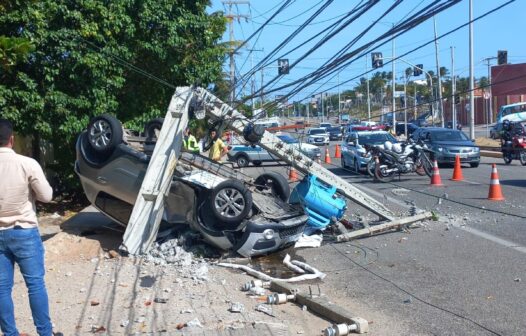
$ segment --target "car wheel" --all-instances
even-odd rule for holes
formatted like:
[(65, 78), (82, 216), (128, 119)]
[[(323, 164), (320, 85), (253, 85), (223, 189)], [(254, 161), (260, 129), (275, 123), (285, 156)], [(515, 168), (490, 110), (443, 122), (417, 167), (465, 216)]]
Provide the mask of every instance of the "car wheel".
[(257, 166), (261, 166), (262, 162), (262, 161), (257, 160), (252, 162), (253, 164), (253, 165)]
[(208, 208), (213, 216), (220, 222), (230, 225), (237, 225), (247, 217), (252, 207), (252, 196), (249, 190), (240, 182), (236, 180), (227, 180), (218, 184), (211, 192), (206, 202)]
[(345, 168), (346, 170), (347, 166), (345, 162), (344, 156), (342, 156), (340, 160), (341, 166), (344, 170)]
[(106, 114), (96, 117), (91, 120), (88, 126), (88, 141), (91, 147), (96, 153), (107, 154), (111, 153), (123, 140), (123, 131), (122, 124), (113, 116)]
[(249, 165), (249, 160), (247, 156), (245, 155), (239, 155), (236, 159), (237, 166), (241, 168), (246, 167)]
[(272, 194), (278, 197), (285, 202), (288, 201), (290, 194), (290, 187), (287, 180), (281, 174), (274, 172), (268, 172), (261, 175), (257, 177), (255, 181), (256, 189), (260, 191), (268, 190)]
[(353, 166), (354, 170), (354, 171), (356, 174), (360, 174), (360, 165), (357, 159), (355, 159), (354, 162)]
[(470, 167), (473, 168), (477, 168), (479, 166), (479, 162), (474, 162), (476, 163), (470, 163)]
[(519, 160), (521, 164), (521, 165), (525, 166), (526, 164), (526, 151), (522, 150), (519, 154)]
[(164, 120), (164, 118), (156, 118), (151, 120), (145, 125), (144, 134), (146, 138), (146, 141), (154, 142), (157, 141), (157, 135), (160, 131), (162, 127)]

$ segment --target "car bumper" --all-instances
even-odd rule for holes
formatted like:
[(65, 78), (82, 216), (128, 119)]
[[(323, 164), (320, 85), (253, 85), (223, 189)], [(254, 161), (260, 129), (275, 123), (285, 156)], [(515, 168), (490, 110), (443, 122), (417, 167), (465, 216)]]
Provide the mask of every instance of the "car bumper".
[(451, 163), (455, 163), (456, 157), (456, 155), (460, 155), (460, 162), (463, 163), (479, 163), (480, 161), (480, 153), (474, 154), (469, 154), (465, 156), (461, 155), (462, 154), (442, 153), (438, 153), (440, 154), (436, 154), (436, 159), (438, 163), (444, 164)]
[(273, 252), (287, 247), (295, 243), (302, 235), (308, 218), (305, 214), (293, 218), (281, 221), (277, 223), (268, 222), (264, 219), (255, 219), (250, 220), (245, 228), (243, 235), (236, 245), (233, 249), (241, 255), (247, 257), (261, 255)]

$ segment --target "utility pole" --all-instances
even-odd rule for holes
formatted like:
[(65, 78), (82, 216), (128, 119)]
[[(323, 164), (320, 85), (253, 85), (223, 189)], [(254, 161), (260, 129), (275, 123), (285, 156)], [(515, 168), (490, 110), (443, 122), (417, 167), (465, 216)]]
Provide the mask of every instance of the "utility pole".
[[(264, 70), (262, 67), (261, 72), (261, 89), (260, 91), (261, 109), (263, 109), (264, 101), (264, 93), (262, 87), (263, 89), (264, 77)], [(266, 113), (265, 111), (265, 115), (266, 117)]]
[(470, 100), (469, 107), (470, 107), (469, 112), (470, 139), (475, 139), (475, 121), (474, 86), (474, 66), (473, 43), (473, 0), (469, 0), (469, 87), (470, 95), (469, 102)]
[(490, 118), (488, 118), (488, 123), (489, 123), (493, 122), (492, 99), (491, 70), (491, 66), (490, 61), (494, 59), (497, 59), (497, 57), (488, 57), (484, 59), (483, 60), (487, 62), (488, 70), (488, 77), (489, 87), (488, 85), (490, 95), (489, 96), (489, 114)]
[(235, 99), (235, 87), (236, 83), (235, 78), (235, 67), (234, 52), (236, 48), (234, 46), (235, 39), (234, 38), (234, 19), (244, 18), (247, 19), (251, 16), (247, 15), (241, 14), (233, 14), (232, 9), (233, 5), (237, 5), (244, 4), (249, 5), (251, 1), (233, 0), (228, 1), (223, 1), (223, 5), (228, 5), (228, 12), (226, 16), (229, 21), (229, 33), (230, 51), (229, 55), (230, 63), (230, 104), (232, 107)]
[[(255, 89), (255, 74), (252, 74), (251, 77), (251, 101), (252, 111), (254, 111), (255, 107), (255, 101), (254, 97)], [(249, 51), (250, 55), (251, 69), (253, 69), (253, 53), (259, 51), (263, 51), (263, 49), (246, 49)]]
[[(396, 106), (395, 93), (396, 89), (395, 70), (395, 40), (393, 35), (392, 44), (392, 118), (392, 128), (396, 130)], [(394, 28), (394, 22), (393, 24), (393, 30)]]
[(338, 73), (338, 118), (341, 118), (341, 99), (340, 82), (340, 73)]
[(371, 121), (371, 109), (370, 94), (369, 81), (368, 64), (367, 55), (365, 56), (366, 72), (366, 78), (367, 96), (367, 105), (368, 117), (368, 121)]
[(453, 129), (457, 129), (457, 120), (456, 105), (455, 103), (457, 95), (456, 90), (456, 79), (455, 75), (454, 58), (454, 47), (452, 46), (450, 47), (451, 53), (451, 73), (452, 77), (451, 82), (451, 91), (452, 97), (451, 101), (452, 121), (452, 125)]
[(440, 114), (441, 122), (441, 127), (444, 127), (444, 114), (442, 98), (442, 89), (441, 78), (439, 61), (438, 44), (436, 22), (435, 16), (433, 16), (434, 27), (435, 49), (436, 63), (438, 82), (438, 106), (439, 110), (438, 113)]

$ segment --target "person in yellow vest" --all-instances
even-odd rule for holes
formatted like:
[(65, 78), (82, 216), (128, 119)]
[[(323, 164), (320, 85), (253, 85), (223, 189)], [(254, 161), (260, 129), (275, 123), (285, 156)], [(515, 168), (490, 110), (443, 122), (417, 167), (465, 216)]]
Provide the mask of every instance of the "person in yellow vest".
[(210, 133), (210, 137), (212, 142), (212, 146), (210, 147), (209, 156), (210, 159), (217, 162), (220, 162), (222, 157), (227, 154), (228, 150), (228, 148), (224, 142), (217, 136), (217, 132), (215, 130), (211, 130)]
[(190, 132), (190, 128), (187, 127), (184, 132), (183, 145), (185, 151), (193, 153), (199, 153), (200, 151), (198, 143), (196, 139)]

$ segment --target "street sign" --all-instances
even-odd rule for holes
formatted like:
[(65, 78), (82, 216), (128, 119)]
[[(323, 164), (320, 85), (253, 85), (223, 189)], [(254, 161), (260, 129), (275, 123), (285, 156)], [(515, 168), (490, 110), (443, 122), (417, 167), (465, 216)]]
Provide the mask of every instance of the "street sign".
[(484, 91), (483, 96), (483, 98), (487, 100), (488, 99), (490, 98), (490, 93), (488, 91)]

